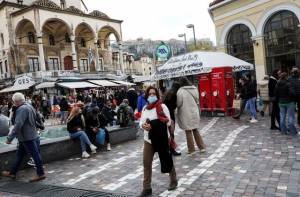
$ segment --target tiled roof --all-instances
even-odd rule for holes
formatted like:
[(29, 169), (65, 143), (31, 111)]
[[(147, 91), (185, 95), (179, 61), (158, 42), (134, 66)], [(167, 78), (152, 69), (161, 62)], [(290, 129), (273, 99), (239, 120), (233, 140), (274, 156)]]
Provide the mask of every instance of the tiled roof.
[(34, 1), (32, 4), (32, 5), (36, 5), (44, 7), (53, 9), (57, 9), (60, 10), (61, 8), (55, 3), (50, 0), (36, 0), (38, 1)]
[(108, 15), (107, 15), (104, 13), (97, 10), (95, 10), (90, 13), (88, 14), (96, 17), (105, 18), (109, 18)]

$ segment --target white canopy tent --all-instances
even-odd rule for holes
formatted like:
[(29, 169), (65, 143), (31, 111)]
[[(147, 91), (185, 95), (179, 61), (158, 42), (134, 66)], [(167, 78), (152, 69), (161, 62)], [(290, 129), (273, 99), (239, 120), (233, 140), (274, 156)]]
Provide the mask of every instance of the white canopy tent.
[(165, 64), (158, 68), (158, 71), (153, 75), (154, 80), (168, 79), (173, 78), (191, 75), (195, 75), (203, 73), (210, 73), (213, 68), (224, 67), (232, 67), (234, 72), (245, 70), (253, 70), (254, 66), (249, 63), (229, 55), (221, 52), (193, 52), (172, 58), (165, 63)]
[(107, 87), (115, 87), (120, 85), (107, 80), (89, 80), (89, 82), (100, 86)]
[(77, 89), (92, 88), (99, 88), (99, 86), (91, 83), (82, 81), (83, 82), (63, 82), (57, 83), (58, 86), (63, 87), (69, 89)]
[(15, 81), (13, 86), (6, 88), (1, 90), (0, 93), (14, 92), (26, 90), (35, 85), (35, 81), (31, 78), (27, 76), (24, 76), (17, 78)]
[(127, 86), (135, 86), (136, 84), (124, 81), (113, 81), (116, 83)]
[(55, 83), (57, 82), (43, 82), (41, 83), (34, 88), (38, 89), (51, 88), (53, 88), (55, 87)]

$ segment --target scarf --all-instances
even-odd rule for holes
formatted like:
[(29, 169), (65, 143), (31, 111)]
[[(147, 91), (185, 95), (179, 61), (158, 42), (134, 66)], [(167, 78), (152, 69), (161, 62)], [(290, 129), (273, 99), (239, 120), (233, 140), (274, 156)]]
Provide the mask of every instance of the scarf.
[(147, 105), (146, 109), (150, 110), (154, 108), (156, 108), (156, 112), (159, 120), (164, 123), (167, 123), (169, 120), (165, 114), (162, 107), (162, 102), (159, 100), (155, 103)]

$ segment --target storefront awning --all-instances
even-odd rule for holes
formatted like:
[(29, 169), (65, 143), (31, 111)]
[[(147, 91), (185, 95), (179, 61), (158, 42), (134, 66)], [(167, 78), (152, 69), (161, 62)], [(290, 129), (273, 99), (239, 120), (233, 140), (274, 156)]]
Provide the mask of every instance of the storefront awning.
[(88, 82), (60, 82), (62, 83), (57, 83), (58, 86), (69, 89), (77, 89), (92, 88), (99, 88), (99, 86)]
[(136, 84), (124, 81), (112, 81), (114, 82), (122, 85), (129, 86), (135, 86)]
[(31, 78), (26, 76), (22, 76), (22, 77), (17, 78), (15, 81), (13, 86), (6, 88), (1, 90), (0, 93), (15, 92), (24, 90), (28, 90), (31, 87), (35, 85), (35, 81)]
[(42, 83), (41, 83), (34, 88), (38, 89), (51, 88), (53, 88), (55, 87), (55, 83), (57, 82), (44, 82)]
[(107, 87), (115, 87), (120, 85), (107, 80), (89, 80), (90, 83), (96, 84), (100, 86)]
[(246, 70), (253, 70), (254, 66), (249, 63), (229, 55), (221, 52), (193, 52), (189, 53), (175, 57), (173, 57), (165, 63), (165, 64), (158, 68), (158, 71), (154, 75), (154, 79), (157, 80), (175, 78), (184, 76), (195, 75), (205, 73), (210, 73), (213, 68), (228, 67), (232, 67), (234, 73), (235, 72)]

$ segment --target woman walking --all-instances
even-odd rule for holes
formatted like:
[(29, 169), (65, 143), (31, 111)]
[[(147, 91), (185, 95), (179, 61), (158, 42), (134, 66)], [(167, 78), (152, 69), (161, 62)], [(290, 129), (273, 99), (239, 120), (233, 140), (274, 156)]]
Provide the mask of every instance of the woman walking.
[(186, 135), (188, 151), (188, 154), (192, 154), (196, 152), (195, 151), (193, 137), (198, 147), (201, 152), (205, 152), (205, 145), (201, 136), (198, 130), (200, 125), (199, 98), (198, 91), (196, 87), (192, 85), (186, 77), (184, 77), (179, 80), (180, 88), (177, 93), (177, 122), (180, 128), (185, 131)]
[(97, 147), (92, 144), (89, 139), (87, 135), (84, 131), (86, 125), (85, 124), (84, 116), (82, 114), (82, 110), (78, 107), (74, 107), (71, 112), (67, 120), (67, 129), (71, 138), (73, 139), (78, 138), (80, 139), (82, 155), (83, 158), (87, 158), (91, 156), (86, 152), (86, 144), (89, 146), (93, 154), (97, 153), (96, 152)]
[[(279, 103), (280, 113), (280, 127), (281, 133), (286, 134), (288, 134), (288, 130), (291, 135), (296, 135), (298, 134), (297, 130), (295, 126), (295, 103), (294, 98), (295, 92), (291, 85), (287, 79), (287, 73), (284, 72), (280, 74), (280, 79), (277, 84), (275, 88), (275, 96)], [(288, 116), (288, 129), (286, 126), (286, 116)]]
[(168, 91), (165, 98), (164, 103), (168, 108), (170, 112), (171, 124), (170, 128), (169, 126), (170, 140), (170, 147), (171, 153), (175, 156), (180, 156), (181, 154), (181, 153), (176, 151), (177, 145), (175, 141), (175, 135), (174, 137), (175, 127), (175, 111), (177, 107), (177, 93), (180, 87), (180, 85), (178, 82), (174, 82), (172, 85), (172, 86), (171, 90)]
[(159, 157), (161, 165), (161, 173), (169, 173), (170, 179), (170, 184), (168, 190), (174, 190), (178, 185), (175, 168), (173, 162), (172, 156), (170, 152), (169, 144), (168, 133), (167, 127), (170, 126), (170, 114), (167, 106), (161, 103), (158, 89), (153, 87), (149, 87), (146, 91), (145, 98), (148, 104), (143, 109), (141, 118), (140, 123), (140, 127), (144, 129), (144, 142), (143, 159), (144, 171), (143, 190), (140, 195), (141, 197), (148, 196), (152, 194), (151, 182), (152, 174), (152, 163), (155, 152), (158, 152)]

